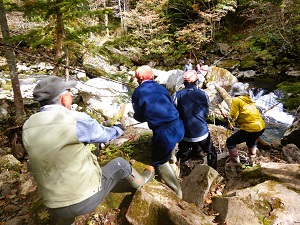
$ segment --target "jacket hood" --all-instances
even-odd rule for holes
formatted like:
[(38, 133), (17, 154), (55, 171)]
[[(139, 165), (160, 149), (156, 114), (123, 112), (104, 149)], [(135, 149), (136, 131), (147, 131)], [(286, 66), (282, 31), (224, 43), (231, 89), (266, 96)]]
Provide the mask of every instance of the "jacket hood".
[(247, 103), (247, 104), (251, 104), (255, 102), (249, 97), (251, 96), (245, 95), (241, 96), (235, 97), (238, 98)]

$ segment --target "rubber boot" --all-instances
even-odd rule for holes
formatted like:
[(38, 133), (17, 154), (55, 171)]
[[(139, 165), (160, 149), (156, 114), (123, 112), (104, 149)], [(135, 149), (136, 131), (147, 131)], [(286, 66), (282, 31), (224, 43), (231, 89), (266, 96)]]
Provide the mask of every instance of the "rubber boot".
[(215, 153), (210, 153), (208, 154), (207, 155), (207, 162), (208, 166), (212, 167), (213, 169), (217, 170), (217, 154)]
[(150, 166), (141, 174), (139, 174), (132, 166), (132, 171), (130, 175), (129, 176), (125, 178), (133, 188), (137, 189), (153, 179), (155, 174), (155, 172), (154, 167)]
[(228, 149), (230, 157), (230, 163), (240, 163), (240, 161), (237, 148), (232, 148), (234, 149)]
[(167, 162), (162, 165), (156, 168), (156, 170), (159, 176), (164, 180), (165, 184), (171, 188), (176, 194), (179, 198), (182, 198), (182, 193), (181, 186), (174, 172), (169, 163), (170, 162)]
[(248, 145), (248, 150), (249, 164), (252, 166), (256, 164), (256, 153), (257, 149), (256, 146), (249, 147)]

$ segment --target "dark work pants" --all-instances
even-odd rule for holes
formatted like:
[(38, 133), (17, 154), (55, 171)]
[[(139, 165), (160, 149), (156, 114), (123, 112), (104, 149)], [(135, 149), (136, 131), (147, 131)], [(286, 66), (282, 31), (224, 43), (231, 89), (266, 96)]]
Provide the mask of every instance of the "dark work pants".
[(201, 149), (207, 153), (207, 154), (216, 152), (215, 147), (214, 148), (210, 135), (210, 133), (207, 138), (201, 141), (197, 142), (191, 142), (183, 141), (185, 140), (180, 141), (178, 146), (179, 150), (177, 153), (177, 157), (180, 158), (184, 158), (188, 156), (184, 153), (187, 153), (190, 148), (191, 150), (191, 154), (196, 153), (196, 154), (201, 152)]
[(123, 158), (120, 157), (112, 160), (102, 168), (102, 177), (101, 190), (95, 194), (83, 201), (66, 207), (56, 208), (49, 208), (49, 212), (53, 214), (58, 217), (59, 225), (70, 225), (74, 221), (76, 216), (82, 215), (90, 213), (97, 208), (107, 195), (117, 184), (121, 180), (129, 176), (132, 172), (132, 168), (130, 164)]
[(262, 135), (265, 130), (264, 128), (263, 130), (262, 130), (258, 132), (248, 132), (243, 130), (239, 130), (230, 136), (226, 141), (226, 146), (228, 149), (232, 149), (236, 147), (236, 145), (241, 143), (246, 142), (246, 144), (248, 147), (252, 147), (256, 146), (256, 141), (258, 138), (258, 137)]
[[(207, 153), (207, 161), (208, 165), (217, 170), (217, 155), (216, 150), (212, 142), (210, 134), (209, 134), (207, 138), (201, 141), (197, 142), (191, 142), (183, 141), (185, 140), (180, 141), (178, 146), (179, 150), (177, 153), (177, 158), (185, 159), (189, 158), (193, 155), (198, 155), (201, 151), (201, 149)], [(191, 151), (188, 150), (191, 149)]]
[(175, 147), (178, 142), (181, 141), (184, 135), (184, 128), (183, 123), (181, 119), (178, 119), (174, 121), (159, 128), (154, 131), (153, 130), (152, 145), (152, 163), (154, 167), (157, 167), (162, 165), (167, 162), (168, 162)]

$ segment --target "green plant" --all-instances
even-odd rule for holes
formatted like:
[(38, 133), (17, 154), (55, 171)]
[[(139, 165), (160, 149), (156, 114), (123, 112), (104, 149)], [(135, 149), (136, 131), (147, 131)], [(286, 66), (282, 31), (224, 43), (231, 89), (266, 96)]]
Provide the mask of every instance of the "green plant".
[(278, 83), (277, 87), (284, 92), (284, 98), (282, 99), (278, 99), (278, 101), (282, 102), (285, 106), (288, 109), (293, 110), (291, 109), (296, 109), (299, 107), (300, 103), (300, 82), (293, 82), (295, 83), (289, 82), (283, 82), (279, 84)]

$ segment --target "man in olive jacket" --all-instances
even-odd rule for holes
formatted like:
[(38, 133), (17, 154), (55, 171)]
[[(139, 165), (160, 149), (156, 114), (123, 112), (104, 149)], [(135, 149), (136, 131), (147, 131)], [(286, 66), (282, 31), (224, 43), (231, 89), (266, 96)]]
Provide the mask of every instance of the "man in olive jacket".
[(73, 111), (71, 110), (72, 98), (70, 91), (76, 85), (76, 81), (65, 81), (55, 76), (49, 76), (38, 83), (33, 91), (33, 98), (41, 104), (41, 111), (33, 115), (25, 122), (22, 133), (23, 143), (29, 156), (30, 168), (37, 182), (38, 189), (42, 197), (44, 203), (48, 208), (50, 213), (54, 214), (57, 218), (57, 225), (64, 225), (75, 224), (75, 217), (92, 212), (103, 200), (112, 189), (121, 179), (125, 179), (132, 187), (137, 188), (149, 181), (154, 175), (154, 167), (148, 167), (141, 176), (133, 169), (127, 161), (120, 157), (112, 160), (108, 164), (101, 168), (98, 163), (97, 158), (90, 150), (88, 143), (105, 143), (121, 136), (125, 129), (121, 124), (108, 127), (104, 127), (85, 113)]

